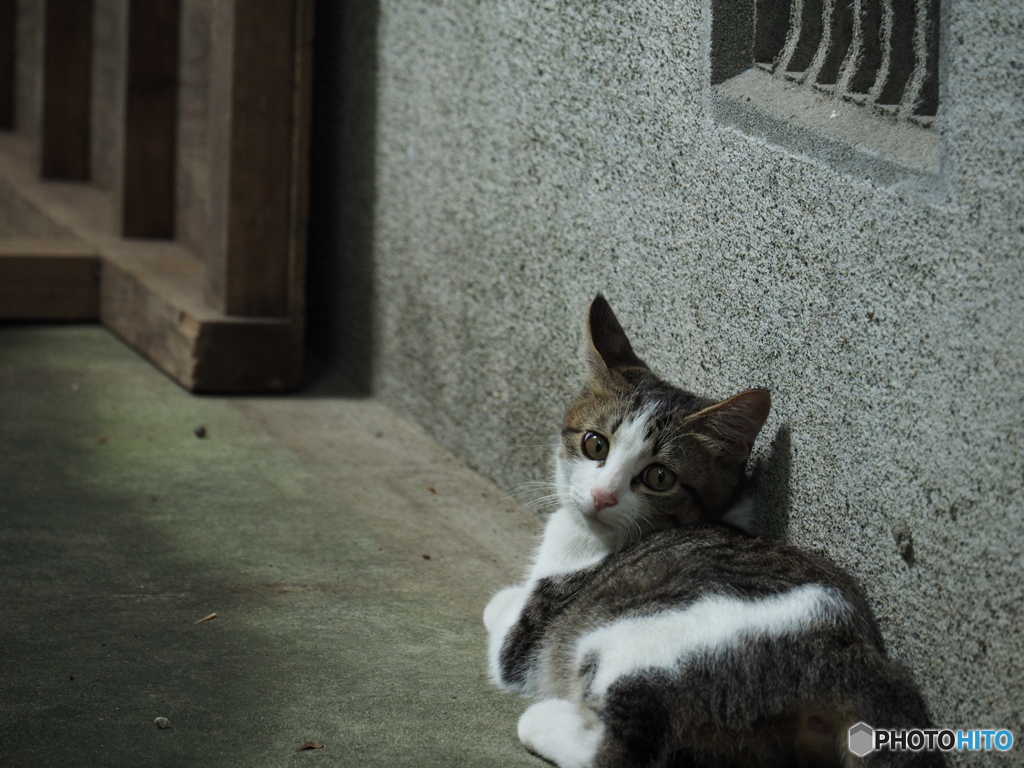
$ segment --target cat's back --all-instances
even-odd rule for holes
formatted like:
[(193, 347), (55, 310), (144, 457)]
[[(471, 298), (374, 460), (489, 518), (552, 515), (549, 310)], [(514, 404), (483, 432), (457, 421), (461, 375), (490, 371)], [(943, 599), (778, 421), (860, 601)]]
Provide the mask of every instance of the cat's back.
[(567, 575), (564, 596), (548, 628), (544, 665), (552, 677), (572, 677), (590, 657), (600, 660), (601, 673), (595, 683), (600, 689), (635, 668), (672, 667), (682, 658), (735, 646), (746, 638), (825, 634), (842, 642), (863, 644), (883, 652), (881, 636), (860, 587), (850, 575), (823, 557), (780, 542), (751, 536), (725, 525), (692, 525), (651, 533), (582, 574)]
[(614, 610), (643, 611), (645, 605), (654, 610), (691, 603), (712, 595), (721, 595), (752, 602), (796, 589), (818, 586), (835, 594), (848, 603), (854, 613), (870, 613), (860, 587), (852, 576), (823, 556), (779, 541), (750, 535), (730, 526), (719, 524), (698, 524), (654, 532), (643, 537), (622, 551), (607, 558), (595, 570), (578, 596), (584, 610), (600, 610), (602, 604)]

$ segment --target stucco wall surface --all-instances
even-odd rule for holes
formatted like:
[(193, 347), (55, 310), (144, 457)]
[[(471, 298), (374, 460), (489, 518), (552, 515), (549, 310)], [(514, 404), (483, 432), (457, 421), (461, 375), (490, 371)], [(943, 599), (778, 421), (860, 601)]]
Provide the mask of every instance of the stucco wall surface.
[[(595, 291), (605, 292), (640, 354), (666, 379), (721, 398), (752, 386), (769, 387), (775, 404), (754, 461), (762, 513), (777, 533), (825, 552), (861, 577), (893, 653), (914, 668), (940, 725), (958, 728), (1007, 727), (1024, 739), (1024, 583), (1024, 273), (1024, 5), (1010, 0), (943, 2), (940, 171), (924, 180), (891, 181), (820, 154), (810, 157), (765, 137), (752, 137), (716, 119), (710, 80), (710, 10), (703, 1), (580, 3), (527, 0), (382, 0), (378, 8), (345, 10), (317, 30), (321, 50), (344, 49), (328, 66), (356, 63), (368, 77), (358, 86), (338, 75), (336, 92), (320, 92), (363, 115), (333, 137), (320, 125), (320, 143), (344, 158), (351, 135), (372, 136), (372, 184), (340, 182), (337, 197), (314, 200), (322, 218), (365, 215), (327, 245), (313, 233), (312, 273), (330, 276), (331, 300), (319, 303), (325, 354), (425, 427), (467, 462), (508, 489), (544, 477), (563, 406), (576, 387), (583, 311)], [(893, 530), (910, 529), (914, 554), (901, 558)], [(342, 40), (342, 29), (360, 28), (376, 40)]]

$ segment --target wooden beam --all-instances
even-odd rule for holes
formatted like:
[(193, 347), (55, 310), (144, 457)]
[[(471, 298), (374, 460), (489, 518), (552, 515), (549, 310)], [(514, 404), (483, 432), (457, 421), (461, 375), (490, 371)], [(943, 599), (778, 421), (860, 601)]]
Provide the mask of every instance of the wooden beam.
[(178, 245), (136, 244), (130, 248), (105, 252), (101, 284), (101, 314), (103, 323), (185, 387), (195, 392), (280, 392), (296, 388), (302, 380), (303, 356), (300, 326), (288, 320), (235, 318), (225, 317), (198, 300), (203, 271), (199, 260)]
[(99, 286), (100, 258), (82, 243), (74, 240), (0, 239), (0, 320), (33, 320), (96, 321), (99, 317)]
[(11, 130), (15, 127), (14, 117), (15, 113), (15, 95), (17, 20), (17, 0), (0, 0), (0, 129)]
[(127, 97), (125, 118), (122, 229), (125, 237), (172, 238), (174, 234), (175, 210), (175, 176), (178, 73), (178, 46), (180, 11), (180, 0), (131, 0), (129, 8), (127, 74)]
[(212, 72), (210, 110), (210, 238), (206, 255), (208, 300), (228, 315), (281, 317), (289, 314), (290, 236), (292, 229), (293, 137), (296, 78), (296, 0), (215, 0), (212, 22)]
[(41, 174), (45, 179), (89, 180), (89, 119), (91, 73), (93, 0), (47, 0), (45, 12), (42, 145)]

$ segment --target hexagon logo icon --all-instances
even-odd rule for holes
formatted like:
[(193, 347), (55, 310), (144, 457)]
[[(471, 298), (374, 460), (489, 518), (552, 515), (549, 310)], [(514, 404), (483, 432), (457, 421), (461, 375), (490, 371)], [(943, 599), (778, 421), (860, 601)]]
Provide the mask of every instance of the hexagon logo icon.
[(874, 731), (872, 727), (863, 722), (859, 722), (849, 729), (848, 738), (848, 747), (851, 753), (859, 757), (863, 757), (873, 751), (873, 740)]

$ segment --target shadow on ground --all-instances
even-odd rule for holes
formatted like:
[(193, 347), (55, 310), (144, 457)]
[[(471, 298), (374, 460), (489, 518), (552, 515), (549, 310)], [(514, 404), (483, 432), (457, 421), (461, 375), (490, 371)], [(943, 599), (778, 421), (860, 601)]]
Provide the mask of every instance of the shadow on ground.
[[(517, 744), (514, 724), (522, 702), (492, 690), (485, 678), (480, 612), (491, 591), (515, 577), (532, 535), (533, 523), (493, 487), (457, 464), (423, 435), (372, 400), (196, 397), (185, 393), (98, 327), (0, 327), (0, 596), (5, 618), (0, 624), (0, 763), (9, 765), (118, 766), (277, 766), (303, 763), (340, 766), (537, 765)], [(326, 745), (321, 750), (297, 751), (308, 740)], [(156, 729), (158, 715), (170, 719), (171, 729)]]

